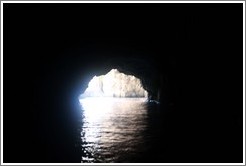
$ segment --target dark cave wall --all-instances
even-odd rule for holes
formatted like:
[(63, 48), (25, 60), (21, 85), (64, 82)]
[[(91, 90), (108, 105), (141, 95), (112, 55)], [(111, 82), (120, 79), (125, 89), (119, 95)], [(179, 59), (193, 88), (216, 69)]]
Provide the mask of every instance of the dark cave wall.
[[(36, 87), (40, 87), (35, 95), (35, 100), (44, 102), (45, 104), (38, 106), (34, 105), (33, 109), (38, 110), (38, 122), (42, 140), (39, 148), (45, 152), (50, 151), (49, 153), (43, 154), (45, 161), (52, 161), (71, 162), (80, 160), (80, 137), (79, 139), (81, 120), (81, 110), (79, 104), (78, 97), (86, 88), (92, 76), (105, 74), (113, 68), (116, 68), (120, 71), (126, 74), (130, 74), (140, 78), (145, 88), (150, 92), (152, 99), (156, 100), (161, 102), (161, 112), (168, 112), (167, 109), (171, 103), (172, 100), (170, 94), (173, 93), (166, 82), (172, 82), (171, 77), (169, 80), (168, 72), (165, 72), (165, 67), (170, 65), (168, 60), (154, 53), (145, 55), (147, 51), (141, 51), (125, 49), (115, 49), (111, 52), (107, 51), (107, 47), (111, 47), (111, 44), (105, 46), (103, 50), (94, 52), (92, 50), (100, 50), (96, 44), (89, 47), (93, 49), (89, 51), (82, 49), (75, 50), (77, 48), (68, 49), (60, 58), (55, 60), (55, 69), (52, 63), (44, 68), (50, 73), (46, 74), (35, 82)], [(67, 156), (61, 158), (58, 156)], [(168, 54), (167, 49), (164, 51)], [(168, 95), (167, 89), (169, 89), (169, 93)], [(61, 149), (57, 153), (57, 149)], [(78, 150), (78, 154), (74, 152)]]
[[(229, 102), (229, 99), (223, 98), (219, 98), (219, 92), (224, 93), (222, 88), (218, 84), (223, 82), (213, 74), (216, 70), (216, 64), (220, 64), (219, 59), (214, 59), (213, 54), (209, 56), (202, 52), (200, 56), (209, 58), (201, 63), (196, 63), (201, 59), (196, 57), (196, 50), (193, 52), (186, 51), (190, 48), (185, 48), (181, 45), (174, 45), (181, 50), (173, 50), (172, 47), (148, 54), (144, 50), (136, 51), (121, 51), (125, 49), (114, 49), (114, 52), (109, 52), (102, 50), (96, 45), (92, 45), (90, 51), (75, 48), (69, 49), (63, 53), (59, 53), (60, 58), (49, 59), (50, 63), (46, 63), (46, 59), (40, 59), (40, 61), (47, 65), (32, 66), (24, 72), (27, 77), (22, 77), (21, 80), (30, 80), (30, 82), (25, 81), (19, 85), (23, 88), (23, 92), (27, 95), (25, 101), (32, 102), (31, 105), (24, 103), (27, 109), (23, 112), (18, 112), (12, 120), (20, 123), (19, 127), (29, 129), (27, 130), (22, 130), (18, 128), (16, 132), (27, 136), (19, 139), (23, 144), (18, 146), (17, 152), (21, 153), (21, 149), (28, 149), (28, 154), (33, 162), (40, 161), (40, 156), (32, 153), (38, 149), (42, 154), (42, 161), (49, 162), (79, 162), (81, 157), (79, 142), (81, 119), (78, 97), (86, 87), (90, 79), (95, 75), (99, 75), (107, 73), (111, 68), (116, 68), (125, 73), (134, 75), (141, 79), (145, 87), (152, 95), (153, 99), (160, 101), (161, 105), (160, 111), (164, 113), (165, 117), (163, 119), (166, 125), (165, 133), (168, 141), (167, 150), (169, 159), (174, 161), (177, 155), (175, 149), (179, 149), (179, 161), (193, 161), (195, 155), (197, 162), (203, 161), (204, 157), (195, 153), (197, 151), (213, 149), (215, 150), (209, 154), (211, 161), (224, 161), (223, 155), (227, 156), (228, 161), (233, 161), (239, 157), (232, 158), (226, 147), (234, 152), (240, 147), (240, 142), (236, 141), (240, 134), (240, 117), (238, 112), (230, 111), (224, 109), (220, 109), (216, 101), (225, 104), (223, 100), (227, 101), (230, 108), (235, 110), (233, 106), (234, 102)], [(27, 161), (21, 154), (14, 159), (16, 161)], [(186, 149), (192, 149), (192, 157), (186, 155)], [(207, 64), (214, 64), (213, 71), (207, 69)], [(4, 130), (7, 132), (16, 131), (15, 127)], [(224, 146), (225, 141), (230, 141), (234, 146), (230, 145)], [(235, 135), (225, 139), (222, 137), (228, 134)], [(31, 70), (38, 71), (36, 76), (32, 74)], [(10, 126), (11, 121), (5, 122), (5, 126)], [(14, 138), (8, 138), (4, 139), (10, 141), (14, 142)], [(5, 161), (11, 161), (11, 154)], [(7, 105), (10, 110), (16, 107)], [(211, 132), (215, 139), (210, 138)], [(47, 53), (52, 57), (53, 52)], [(5, 116), (11, 116), (11, 114), (6, 113)], [(25, 117), (20, 120), (16, 117)], [(221, 153), (220, 157), (215, 154)], [(210, 82), (212, 76), (213, 84)], [(39, 55), (46, 54), (46, 51)], [(199, 141), (204, 141), (202, 145)], [(98, 50), (94, 53), (93, 54), (93, 50)], [(230, 63), (236, 63), (235, 60)], [(10, 148), (5, 151), (16, 148)], [(223, 154), (220, 149), (224, 150)], [(126, 43), (124, 47), (128, 47)], [(182, 57), (185, 53), (186, 57)], [(213, 59), (213, 63), (209, 61)], [(210, 96), (209, 99), (205, 96)], [(24, 119), (25, 123), (21, 120)]]
[[(41, 129), (44, 140), (44, 147), (38, 147), (44, 151), (50, 151), (49, 153), (43, 154), (46, 161), (55, 161), (57, 160), (63, 162), (71, 161), (71, 162), (80, 160), (80, 155), (77, 156), (73, 154), (81, 154), (79, 146), (80, 138), (79, 139), (81, 120), (81, 110), (79, 106), (78, 96), (85, 90), (88, 83), (94, 75), (98, 75), (105, 74), (113, 68), (115, 68), (124, 73), (134, 75), (142, 80), (144, 87), (149, 91), (152, 96), (152, 99), (160, 101), (166, 99), (157, 98), (157, 92), (160, 87), (160, 82), (159, 78), (162, 76), (156, 67), (156, 64), (151, 64), (148, 58), (144, 59), (142, 56), (134, 58), (127, 56), (128, 55), (115, 58), (107, 55), (108, 57), (103, 58), (103, 63), (95, 61), (95, 56), (90, 61), (87, 57), (85, 62), (83, 61), (83, 57), (71, 59), (68, 61), (60, 59), (55, 70), (43, 79), (46, 81), (41, 84), (42, 88), (38, 94), (36, 99), (45, 102), (44, 108), (39, 108), (40, 110), (38, 117), (43, 120), (38, 121)], [(161, 91), (161, 93), (165, 94), (167, 100), (168, 96), (165, 91)], [(76, 142), (77, 148), (73, 147)], [(36, 84), (40, 86), (40, 81)], [(53, 152), (57, 156), (52, 156)], [(56, 150), (61, 148), (58, 153)], [(78, 151), (79, 153), (74, 153), (74, 151)], [(67, 156), (62, 158), (58, 156)], [(69, 61), (74, 65), (70, 65)], [(52, 135), (52, 140), (49, 139)], [(165, 84), (161, 85), (165, 87)], [(169, 104), (166, 101), (165, 104)]]
[[(23, 3), (21, 7), (16, 4), (4, 6), (4, 135), (4, 162), (80, 162), (81, 156), (81, 149), (79, 145), (80, 126), (82, 125), (78, 97), (86, 87), (90, 79), (95, 75), (106, 74), (111, 68), (116, 68), (125, 73), (134, 75), (141, 79), (145, 87), (150, 93), (153, 99), (160, 100), (164, 126), (163, 131), (167, 142), (166, 149), (168, 161), (181, 162), (234, 162), (241, 161), (242, 143), (242, 117), (241, 100), (237, 99), (241, 91), (241, 78), (237, 74), (242, 72), (241, 62), (242, 48), (242, 8), (239, 4), (225, 5), (181, 4), (177, 6), (173, 4), (157, 4), (148, 6), (132, 4), (134, 6), (100, 5), (94, 6), (90, 4), (82, 6), (76, 4), (66, 6), (62, 5), (58, 7), (53, 4), (37, 6)], [(117, 19), (112, 18), (116, 15)]]

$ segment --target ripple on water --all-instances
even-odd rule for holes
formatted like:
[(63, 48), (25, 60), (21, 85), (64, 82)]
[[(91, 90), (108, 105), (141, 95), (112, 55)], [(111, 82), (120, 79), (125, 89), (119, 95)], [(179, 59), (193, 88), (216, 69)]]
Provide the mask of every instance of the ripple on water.
[(112, 100), (101, 98), (89, 98), (81, 102), (83, 118), (82, 120), (83, 122), (81, 135), (82, 143), (82, 149), (83, 153), (81, 162), (124, 162), (129, 160), (135, 156), (141, 154), (144, 150), (144, 144), (145, 144), (142, 133), (146, 130), (147, 122), (147, 113), (145, 99), (140, 98), (136, 99), (131, 98), (117, 99), (112, 98)]

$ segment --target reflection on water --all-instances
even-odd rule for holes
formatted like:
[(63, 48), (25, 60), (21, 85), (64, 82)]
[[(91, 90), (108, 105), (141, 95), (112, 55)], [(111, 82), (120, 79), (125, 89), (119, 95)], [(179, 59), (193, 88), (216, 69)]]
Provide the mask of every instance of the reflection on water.
[(147, 109), (146, 105), (145, 98), (85, 98), (80, 100), (82, 108), (83, 123), (81, 135), (82, 142), (82, 146), (83, 154), (81, 162), (130, 162), (139, 157), (146, 149), (143, 134), (147, 127)]

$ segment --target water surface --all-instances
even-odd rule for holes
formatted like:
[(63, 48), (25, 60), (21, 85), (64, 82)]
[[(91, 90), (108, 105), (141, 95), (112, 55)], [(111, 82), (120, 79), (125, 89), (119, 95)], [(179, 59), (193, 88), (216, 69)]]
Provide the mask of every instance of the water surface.
[(138, 162), (145, 161), (144, 157), (151, 151), (149, 142), (155, 141), (156, 135), (148, 132), (151, 127), (150, 122), (151, 117), (148, 112), (148, 106), (145, 98), (97, 98), (85, 98), (80, 100), (82, 111), (82, 120), (83, 122), (81, 135), (82, 143), (82, 147), (83, 155), (80, 162), (125, 162), (123, 163), (132, 162)]

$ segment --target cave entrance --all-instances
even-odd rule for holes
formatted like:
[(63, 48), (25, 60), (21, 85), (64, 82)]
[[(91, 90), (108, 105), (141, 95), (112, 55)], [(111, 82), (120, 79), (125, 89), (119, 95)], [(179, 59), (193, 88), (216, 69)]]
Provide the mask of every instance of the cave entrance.
[[(80, 95), (79, 100), (81, 105), (82, 115), (82, 128), (81, 132), (82, 148), (82, 155), (81, 162), (120, 162), (122, 156), (128, 158), (133, 156), (127, 156), (130, 154), (141, 154), (142, 146), (140, 143), (144, 142), (143, 133), (147, 127), (147, 108), (146, 106), (148, 93), (143, 87), (140, 79), (139, 79), (134, 76), (121, 73), (117, 69), (113, 69), (106, 74), (99, 76), (94, 76), (89, 83), (87, 89)], [(125, 153), (127, 149), (130, 153)]]
[(141, 81), (141, 80), (132, 75), (127, 75), (123, 73), (121, 73), (116, 69), (112, 69), (112, 70), (107, 73), (107, 74), (99, 76), (94, 76), (91, 80), (88, 85), (88, 87), (85, 91), (80, 97), (80, 99), (82, 99), (88, 97), (108, 97), (129, 98), (146, 98), (148, 95), (147, 91), (143, 88)]

